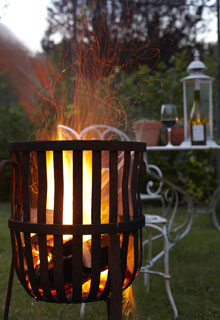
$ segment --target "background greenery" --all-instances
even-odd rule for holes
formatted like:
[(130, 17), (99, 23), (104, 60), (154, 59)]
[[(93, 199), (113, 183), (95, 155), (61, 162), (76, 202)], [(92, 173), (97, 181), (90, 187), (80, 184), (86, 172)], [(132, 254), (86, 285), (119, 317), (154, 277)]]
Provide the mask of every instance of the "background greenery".
[[(104, 100), (106, 93), (104, 87), (109, 84), (109, 95), (114, 94), (117, 99), (112, 99), (114, 108), (119, 108), (118, 100), (126, 113), (127, 119), (127, 133), (134, 139), (132, 123), (136, 120), (144, 118), (160, 120), (160, 108), (163, 103), (173, 103), (177, 105), (179, 117), (183, 117), (183, 96), (181, 79), (187, 74), (186, 69), (188, 65), (192, 60), (195, 48), (199, 49), (202, 59), (208, 68), (207, 73), (216, 80), (217, 60), (217, 49), (216, 45), (196, 41), (196, 35), (206, 30), (209, 23), (205, 24), (204, 15), (205, 9), (208, 13), (215, 11), (215, 3), (207, 0), (200, 2), (193, 0), (177, 0), (172, 3), (168, 0), (152, 1), (143, 4), (142, 1), (130, 1), (126, 6), (123, 0), (109, 0), (106, 7), (106, 0), (96, 0), (91, 6), (88, 1), (74, 1), (52, 0), (48, 12), (49, 23), (42, 42), (44, 51), (42, 55), (53, 64), (61, 65), (66, 74), (64, 82), (56, 84), (56, 91), (52, 99), (46, 92), (44, 101), (39, 101), (40, 109), (43, 104), (52, 104), (48, 107), (49, 113), (44, 117), (47, 121), (46, 126), (56, 118), (57, 109), (52, 108), (54, 104), (59, 105), (63, 85), (71, 89), (66, 94), (64, 110), (64, 114), (68, 117), (74, 116), (73, 96), (74, 92), (73, 84), (74, 70), (78, 70), (85, 60), (92, 59), (85, 54), (94, 40), (94, 34), (99, 45), (98, 58), (102, 63), (107, 58), (113, 65), (104, 64), (97, 80), (100, 98)], [(150, 162), (159, 165), (168, 179), (180, 184), (198, 201), (204, 201), (213, 191), (216, 186), (216, 155), (206, 152), (200, 153), (191, 151), (183, 153), (172, 153), (149, 154)], [(7, 145), (10, 140), (26, 140), (32, 138), (33, 126), (16, 97), (15, 85), (12, 90), (6, 71), (0, 73), (0, 160), (8, 158)], [(9, 168), (5, 180), (0, 182), (0, 201), (8, 200), (9, 194)], [(89, 68), (89, 60), (88, 69), (85, 73), (86, 84), (90, 84), (94, 80), (93, 75)], [(77, 49), (81, 50), (81, 60), (74, 61)], [(215, 113), (216, 82), (214, 80), (213, 95)], [(55, 34), (59, 34), (61, 40), (58, 45), (54, 40)], [(110, 48), (123, 48), (116, 52)], [(174, 167), (176, 174), (172, 174)], [(116, 60), (114, 54), (118, 54)]]
[[(9, 159), (10, 155), (8, 151), (8, 141), (21, 141), (28, 140), (31, 136), (33, 130), (33, 126), (30, 120), (27, 115), (24, 111), (21, 105), (17, 100), (11, 87), (8, 83), (4, 73), (2, 72), (0, 75), (0, 133), (0, 161), (2, 160)], [(10, 199), (10, 168), (6, 167), (3, 178), (0, 174), (0, 202), (5, 201)]]

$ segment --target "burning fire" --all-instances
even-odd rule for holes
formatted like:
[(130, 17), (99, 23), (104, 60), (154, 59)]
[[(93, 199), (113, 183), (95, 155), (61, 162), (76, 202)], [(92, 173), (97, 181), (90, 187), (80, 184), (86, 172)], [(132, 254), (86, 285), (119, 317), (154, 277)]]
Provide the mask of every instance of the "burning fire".
[[(70, 151), (63, 151), (63, 177), (64, 181), (63, 210), (63, 224), (73, 224), (73, 179), (72, 181), (73, 173), (73, 153)], [(92, 151), (84, 151), (83, 154), (83, 224), (91, 224), (91, 210), (92, 188)], [(47, 150), (46, 154), (47, 170), (47, 183), (48, 187), (47, 194), (47, 204), (46, 206), (47, 210), (54, 210), (54, 177), (53, 156), (53, 152)], [(105, 202), (105, 207), (102, 205), (102, 211), (101, 220), (106, 222), (108, 219), (108, 211), (106, 207), (106, 201)], [(84, 248), (86, 251), (86, 245), (87, 241), (91, 239), (91, 235), (83, 235), (83, 241), (85, 244)], [(58, 135), (58, 140), (63, 140), (64, 138), (60, 131)], [(73, 237), (69, 235), (64, 235), (63, 239), (68, 240)], [(106, 181), (104, 181), (104, 186), (106, 185)], [(105, 170), (102, 171), (105, 173)]]
[[(64, 183), (63, 206), (63, 224), (73, 224), (73, 151), (63, 151), (63, 179)], [(91, 218), (92, 214), (91, 210), (92, 192), (92, 151), (83, 151), (83, 224), (91, 224)], [(55, 188), (54, 183), (53, 151), (47, 151), (46, 154), (47, 180), (47, 199), (46, 208), (48, 217), (47, 218), (47, 223), (53, 223), (54, 199), (54, 192)], [(89, 273), (86, 273), (92, 268), (91, 257), (91, 235), (83, 235), (83, 265), (86, 270), (83, 280), (82, 287), (82, 296), (87, 297), (89, 293), (91, 285), (91, 278)], [(101, 223), (109, 223), (109, 169), (102, 167), (101, 184)], [(105, 288), (108, 276), (108, 248), (109, 240), (108, 236), (103, 234), (101, 237), (102, 258), (103, 260), (100, 271), (99, 294), (101, 294)], [(123, 285), (124, 289), (129, 283), (132, 272), (133, 274), (134, 260), (134, 249), (133, 236), (129, 237), (127, 261), (127, 268), (125, 280)], [(32, 234), (32, 247), (33, 265), (37, 275), (40, 266), (40, 261), (37, 235)], [(54, 240), (52, 235), (47, 235), (48, 261), (48, 268), (53, 271), (54, 257)], [(64, 250), (71, 245), (72, 235), (64, 235), (63, 238)], [(67, 294), (71, 294), (71, 279), (67, 276), (65, 288)], [(121, 182), (122, 162), (119, 155), (118, 171), (119, 169), (119, 186)], [(69, 254), (65, 254), (64, 259), (69, 259), (71, 262), (71, 256), (72, 252), (68, 250)], [(32, 208), (31, 212), (33, 221), (34, 221), (37, 211)], [(132, 293), (124, 299), (131, 301)], [(59, 131), (59, 138), (61, 139), (65, 137)], [(123, 209), (119, 207), (119, 215), (119, 216), (124, 214), (120, 210)], [(56, 296), (56, 290), (52, 290), (54, 296)], [(71, 273), (68, 268), (64, 273)], [(43, 290), (40, 289), (41, 294), (44, 295)], [(120, 188), (119, 190), (119, 200), (120, 198)], [(29, 282), (29, 286), (31, 290), (31, 286)]]
[[(73, 184), (72, 180), (73, 172), (73, 165), (72, 167), (73, 159), (73, 155), (71, 151), (63, 151), (63, 164), (64, 190), (63, 213), (63, 224), (72, 224), (73, 208)], [(92, 152), (86, 151), (83, 155), (83, 224), (91, 224), (91, 204), (92, 182), (92, 170), (91, 166), (92, 160)], [(53, 152), (47, 151), (46, 155), (47, 167), (47, 183), (48, 187), (47, 194), (47, 204), (46, 206), (48, 210), (54, 210), (54, 177), (53, 156)], [(63, 140), (62, 134), (59, 134), (59, 140)]]

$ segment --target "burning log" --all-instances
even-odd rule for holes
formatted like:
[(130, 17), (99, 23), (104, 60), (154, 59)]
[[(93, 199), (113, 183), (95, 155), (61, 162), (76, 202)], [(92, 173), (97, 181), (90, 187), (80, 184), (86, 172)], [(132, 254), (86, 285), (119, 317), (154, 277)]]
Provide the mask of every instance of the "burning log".
[[(72, 252), (73, 240), (72, 238), (63, 243), (63, 258), (60, 262), (63, 266), (64, 283), (68, 286), (72, 284), (72, 259), (73, 257)], [(82, 281), (83, 284), (91, 279), (92, 275), (91, 254), (91, 240), (83, 242), (83, 258)], [(52, 290), (55, 290), (54, 275), (54, 253), (55, 249), (52, 237), (49, 237), (49, 241), (47, 241), (48, 270), (49, 282)], [(38, 242), (37, 235), (33, 235), (31, 239), (32, 252), (34, 264), (34, 269), (36, 280), (37, 285), (41, 284), (40, 271), (39, 248)], [(101, 242), (101, 252), (100, 254), (101, 258), (100, 273), (108, 269), (108, 247), (109, 241), (108, 237), (103, 236)], [(26, 263), (24, 270), (27, 275), (28, 273), (28, 268)], [(67, 300), (71, 300), (70, 296)], [(25, 250), (25, 246), (23, 249)], [(35, 256), (33, 255), (35, 252)]]

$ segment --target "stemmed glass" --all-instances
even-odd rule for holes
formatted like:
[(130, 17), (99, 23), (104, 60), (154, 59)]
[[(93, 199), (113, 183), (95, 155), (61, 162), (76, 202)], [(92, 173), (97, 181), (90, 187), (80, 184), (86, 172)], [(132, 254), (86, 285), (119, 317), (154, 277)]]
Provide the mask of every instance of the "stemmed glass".
[(172, 146), (171, 141), (171, 132), (172, 128), (178, 120), (177, 114), (177, 110), (176, 105), (172, 104), (163, 104), (161, 108), (161, 122), (167, 127), (168, 137), (168, 141), (167, 146)]

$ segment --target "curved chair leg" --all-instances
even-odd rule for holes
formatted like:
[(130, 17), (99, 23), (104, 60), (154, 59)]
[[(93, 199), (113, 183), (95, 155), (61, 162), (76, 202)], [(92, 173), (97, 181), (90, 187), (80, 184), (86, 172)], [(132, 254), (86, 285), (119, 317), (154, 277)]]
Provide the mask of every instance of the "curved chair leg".
[[(147, 265), (141, 268), (141, 272), (145, 273), (144, 274), (144, 282), (146, 286), (147, 291), (149, 291), (150, 285), (150, 274), (153, 274), (163, 276), (165, 280), (166, 287), (166, 291), (172, 308), (174, 316), (174, 318), (178, 318), (178, 312), (171, 290), (170, 283), (170, 279), (171, 277), (169, 273), (169, 241), (167, 236), (166, 219), (162, 218), (158, 216), (154, 216), (151, 221), (145, 223), (145, 225), (148, 229), (149, 231), (148, 235), (149, 235), (148, 241), (144, 240), (144, 244), (148, 243), (149, 244), (148, 253), (148, 258)], [(152, 229), (154, 229), (160, 232), (163, 238), (163, 251), (159, 254), (156, 257), (152, 258)], [(154, 264), (158, 259), (158, 257), (162, 257), (164, 254), (164, 272), (160, 272), (152, 270), (152, 268)], [(162, 227), (157, 225), (156, 226), (156, 222), (162, 224)], [(153, 221), (155, 221), (154, 225)]]
[[(152, 228), (148, 228), (148, 256), (147, 260), (148, 258), (148, 263), (151, 263), (152, 259)], [(144, 283), (147, 291), (149, 294), (150, 288), (150, 273), (144, 273)]]
[(171, 306), (173, 310), (174, 316), (174, 318), (178, 318), (178, 311), (173, 297), (170, 286), (170, 282), (168, 278), (168, 281), (166, 278), (165, 282), (166, 280), (166, 289), (167, 293)]
[(217, 208), (217, 206), (220, 196), (220, 188), (217, 188), (212, 197), (210, 205), (212, 216), (212, 222), (215, 228), (219, 231), (220, 231), (220, 227), (219, 222), (217, 218), (216, 212)]
[(146, 290), (149, 294), (150, 288), (150, 274), (148, 273), (144, 273), (144, 282), (146, 289)]
[(80, 312), (80, 317), (83, 319), (85, 315), (85, 311), (86, 305), (85, 303), (81, 303)]

